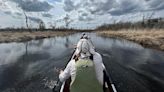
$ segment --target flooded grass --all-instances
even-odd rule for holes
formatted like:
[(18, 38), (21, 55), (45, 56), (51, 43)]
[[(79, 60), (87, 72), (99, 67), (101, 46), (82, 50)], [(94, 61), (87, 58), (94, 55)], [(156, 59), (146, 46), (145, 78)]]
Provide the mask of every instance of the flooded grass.
[(2, 32), (1, 30), (0, 35), (0, 43), (15, 42), (20, 42), (27, 41), (35, 39), (40, 39), (53, 37), (58, 36), (64, 36), (69, 35), (75, 33), (75, 31), (38, 31), (34, 32), (33, 30), (33, 32), (23, 31), (24, 32), (16, 31), (14, 32), (10, 31), (6, 31)]
[(163, 50), (164, 52), (164, 30), (162, 29), (146, 29), (140, 30), (142, 29), (134, 30), (128, 29), (130, 30), (124, 30), (114, 31), (104, 30), (106, 31), (101, 31), (97, 32), (98, 34), (99, 35), (107, 37), (112, 37), (116, 38), (114, 37), (122, 38), (132, 41), (136, 42), (140, 44), (145, 47), (159, 49), (159, 50)]

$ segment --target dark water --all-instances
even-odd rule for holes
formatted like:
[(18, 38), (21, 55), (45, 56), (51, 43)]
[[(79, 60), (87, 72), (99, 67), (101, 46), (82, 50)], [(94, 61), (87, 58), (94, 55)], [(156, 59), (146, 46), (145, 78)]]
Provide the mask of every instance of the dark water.
[[(32, 41), (21, 43), (12, 43), (0, 44), (0, 92), (52, 92), (51, 88), (52, 88), (58, 78), (58, 74), (54, 71), (54, 67), (59, 68), (63, 68), (66, 64), (71, 56), (73, 50), (72, 45), (77, 43), (79, 39), (81, 34), (74, 34), (74, 35), (63, 37), (58, 37), (47, 39)], [(94, 34), (89, 34), (95, 46), (97, 51), (102, 54), (104, 63), (114, 82), (116, 86), (117, 92), (164, 92), (164, 52), (144, 48), (137, 44), (124, 40), (99, 37)]]

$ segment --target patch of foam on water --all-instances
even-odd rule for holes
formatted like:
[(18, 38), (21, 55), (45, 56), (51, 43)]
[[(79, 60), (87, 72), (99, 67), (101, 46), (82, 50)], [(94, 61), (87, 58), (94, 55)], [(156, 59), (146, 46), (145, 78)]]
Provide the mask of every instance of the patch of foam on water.
[(42, 79), (45, 81), (44, 86), (46, 88), (48, 88), (53, 89), (55, 85), (56, 86), (57, 85), (57, 81), (55, 80), (47, 80), (47, 78), (44, 78), (46, 79)]
[(45, 86), (46, 86), (51, 89), (53, 89), (56, 84), (57, 86), (57, 81), (49, 80), (51, 81), (47, 81), (45, 84)]

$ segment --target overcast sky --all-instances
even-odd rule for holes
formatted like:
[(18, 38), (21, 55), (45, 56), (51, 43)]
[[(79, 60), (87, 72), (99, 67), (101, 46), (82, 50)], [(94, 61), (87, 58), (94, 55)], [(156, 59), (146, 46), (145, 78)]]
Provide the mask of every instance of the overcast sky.
[(70, 27), (77, 28), (94, 28), (105, 23), (122, 22), (133, 21), (137, 21), (142, 20), (143, 16), (145, 16), (145, 18), (149, 18), (153, 13), (153, 18), (162, 17), (164, 17), (164, 1), (162, 0), (0, 0), (0, 26), (1, 28), (8, 27), (25, 27), (25, 17), (23, 13), (24, 11), (27, 15), (29, 20), (30, 27), (36, 27), (38, 26), (38, 22), (42, 21), (45, 22), (47, 28), (50, 25), (54, 25), (54, 24), (59, 27), (61, 27), (65, 26), (64, 21), (66, 15), (70, 17), (68, 21), (70, 21)]

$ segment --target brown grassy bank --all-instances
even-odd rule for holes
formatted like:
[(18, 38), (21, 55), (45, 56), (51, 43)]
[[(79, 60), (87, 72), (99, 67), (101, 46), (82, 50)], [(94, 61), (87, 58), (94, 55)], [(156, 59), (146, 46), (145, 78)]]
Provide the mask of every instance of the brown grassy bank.
[(99, 35), (107, 37), (116, 37), (125, 39), (136, 42), (140, 44), (145, 47), (157, 49), (162, 50), (164, 51), (164, 29), (152, 29), (150, 30), (146, 29), (140, 30), (142, 29), (138, 30), (140, 29), (136, 30), (124, 30), (114, 31), (106, 30), (97, 32), (98, 34)]
[(22, 31), (24, 32), (17, 31), (11, 32), (13, 31), (3, 31), (5, 32), (1, 31), (0, 32), (0, 43), (15, 42), (19, 42), (26, 41), (34, 39), (38, 39), (47, 38), (58, 36), (64, 36), (69, 35), (75, 33), (75, 31), (40, 31), (32, 32), (28, 32)]

